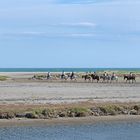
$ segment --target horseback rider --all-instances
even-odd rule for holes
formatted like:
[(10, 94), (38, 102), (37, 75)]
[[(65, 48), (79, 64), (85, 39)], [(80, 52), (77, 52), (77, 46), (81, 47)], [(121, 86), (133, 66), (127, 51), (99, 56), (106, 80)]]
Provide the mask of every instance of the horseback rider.
[(103, 76), (106, 77), (107, 76), (107, 72), (104, 72)]
[(51, 75), (49, 71), (47, 74), (47, 79), (50, 79)]
[(133, 73), (131, 72), (130, 71), (129, 77), (133, 77)]
[(72, 80), (74, 76), (74, 72), (72, 72), (70, 76), (71, 81)]
[(95, 77), (97, 74), (95, 71), (94, 73)]
[(111, 80), (114, 80), (116, 76), (116, 75), (113, 71), (111, 78)]
[(113, 72), (112, 75), (113, 78), (117, 75)]
[(65, 75), (65, 74), (64, 70), (63, 72), (62, 70), (61, 79), (63, 79)]

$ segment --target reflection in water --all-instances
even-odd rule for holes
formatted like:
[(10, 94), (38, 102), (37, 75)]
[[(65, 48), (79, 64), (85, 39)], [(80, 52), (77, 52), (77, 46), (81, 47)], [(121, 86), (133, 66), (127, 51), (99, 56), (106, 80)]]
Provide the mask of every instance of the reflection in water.
[(139, 140), (140, 138), (140, 122), (134, 123), (127, 123), (123, 122), (125, 123), (106, 123), (86, 125), (85, 124), (77, 125), (63, 125), (39, 126), (33, 127), (29, 126), (23, 127), (1, 127), (0, 130), (0, 140)]

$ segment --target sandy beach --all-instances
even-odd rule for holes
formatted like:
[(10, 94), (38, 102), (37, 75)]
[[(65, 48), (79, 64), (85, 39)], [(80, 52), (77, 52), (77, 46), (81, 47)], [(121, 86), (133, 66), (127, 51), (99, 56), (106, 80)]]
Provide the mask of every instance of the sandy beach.
[(111, 83), (98, 83), (86, 82), (82, 79), (80, 79), (76, 81), (49, 80), (35, 80), (29, 79), (36, 73), (1, 73), (1, 75), (5, 75), (9, 77), (6, 81), (1, 81), (0, 84), (0, 104), (15, 104), (19, 103), (32, 104), (40, 104), (53, 103), (51, 104), (64, 103), (79, 102), (83, 101), (100, 102), (109, 102), (107, 101), (114, 102), (139, 102), (140, 100), (140, 82), (139, 78), (137, 78), (137, 82), (133, 84), (127, 83), (124, 82), (122, 77), (120, 78), (118, 83), (115, 82)]
[[(132, 108), (137, 104), (139, 108), (140, 98), (140, 80), (137, 76), (137, 83), (126, 83), (123, 79), (123, 77), (120, 77), (118, 82), (108, 83), (104, 83), (100, 82), (98, 83), (94, 82), (84, 81), (84, 79), (79, 78), (75, 81), (67, 80), (68, 81), (62, 80), (52, 80), (54, 79), (49, 80), (45, 79), (46, 80), (40, 80), (32, 79), (33, 75), (38, 74), (38, 73), (19, 73), (15, 72), (16, 73), (0, 73), (0, 74), (9, 77), (4, 81), (0, 81), (0, 110), (4, 113), (0, 115), (2, 117), (5, 112), (16, 112), (16, 110), (25, 112), (30, 111), (41, 108), (59, 109), (63, 116), (63, 110), (66, 109), (78, 107), (84, 107), (89, 109), (92, 107), (97, 106), (95, 113), (97, 108), (101, 105), (105, 105), (116, 104), (116, 108), (119, 104), (125, 105), (122, 110), (124, 112), (119, 115), (115, 116), (106, 116), (105, 113), (99, 117), (93, 116), (93, 117), (88, 114), (88, 116), (83, 118), (83, 117), (79, 119), (75, 117), (73, 118), (63, 117), (65, 118), (59, 118), (59, 117), (47, 120), (38, 119), (30, 120), (24, 118), (20, 119), (16, 118), (16, 119), (5, 120), (5, 119), (0, 120), (1, 126), (6, 125), (10, 125), (16, 123), (17, 125), (20, 124), (26, 125), (29, 124), (39, 124), (39, 123), (43, 124), (44, 122), (48, 124), (58, 123), (75, 123), (75, 122), (79, 123), (83, 122), (88, 123), (92, 122), (111, 121), (127, 120), (129, 121), (133, 119), (139, 121), (140, 119), (139, 115), (134, 116), (131, 114), (139, 114), (139, 109), (136, 111)], [(124, 108), (131, 105), (127, 113)], [(121, 115), (125, 113), (128, 115)], [(39, 73), (40, 74), (46, 74), (44, 73)], [(53, 118), (56, 115), (54, 114)]]

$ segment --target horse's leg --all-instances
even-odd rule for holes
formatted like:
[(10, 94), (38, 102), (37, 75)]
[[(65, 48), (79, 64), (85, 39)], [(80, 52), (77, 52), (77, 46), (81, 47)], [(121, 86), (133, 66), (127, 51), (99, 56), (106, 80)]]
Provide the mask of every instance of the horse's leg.
[(104, 83), (104, 79), (102, 79), (102, 83)]
[(103, 76), (103, 83), (107, 82), (106, 81), (106, 80)]
[(135, 82), (136, 84), (136, 80), (134, 79), (133, 79), (133, 84)]
[(128, 77), (126, 80), (126, 84), (128, 81)]
[(109, 77), (107, 80), (107, 83), (110, 83)]
[(86, 82), (86, 78), (84, 78), (85, 83)]
[[(126, 84), (128, 79), (126, 78), (125, 77), (124, 79), (124, 80)], [(126, 82), (125, 80), (126, 79)]]
[(110, 78), (108, 76), (107, 81), (107, 83), (110, 83)]
[(67, 76), (63, 77), (66, 79), (64, 80), (68, 80), (69, 77)]

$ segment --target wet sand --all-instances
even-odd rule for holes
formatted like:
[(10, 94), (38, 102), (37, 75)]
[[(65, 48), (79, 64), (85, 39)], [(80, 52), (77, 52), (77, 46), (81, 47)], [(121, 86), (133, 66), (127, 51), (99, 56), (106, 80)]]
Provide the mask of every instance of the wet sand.
[(9, 127), (13, 126), (11, 127), (22, 126), (38, 126), (55, 125), (67, 125), (84, 124), (88, 124), (105, 123), (111, 123), (128, 122), (140, 122), (140, 116), (130, 115), (132, 116), (128, 115), (120, 115), (116, 116), (103, 116), (97, 117), (93, 116), (89, 117), (73, 118), (64, 118), (48, 119), (43, 120), (45, 119), (14, 119), (10, 120), (4, 119), (6, 120), (0, 120), (0, 127)]

